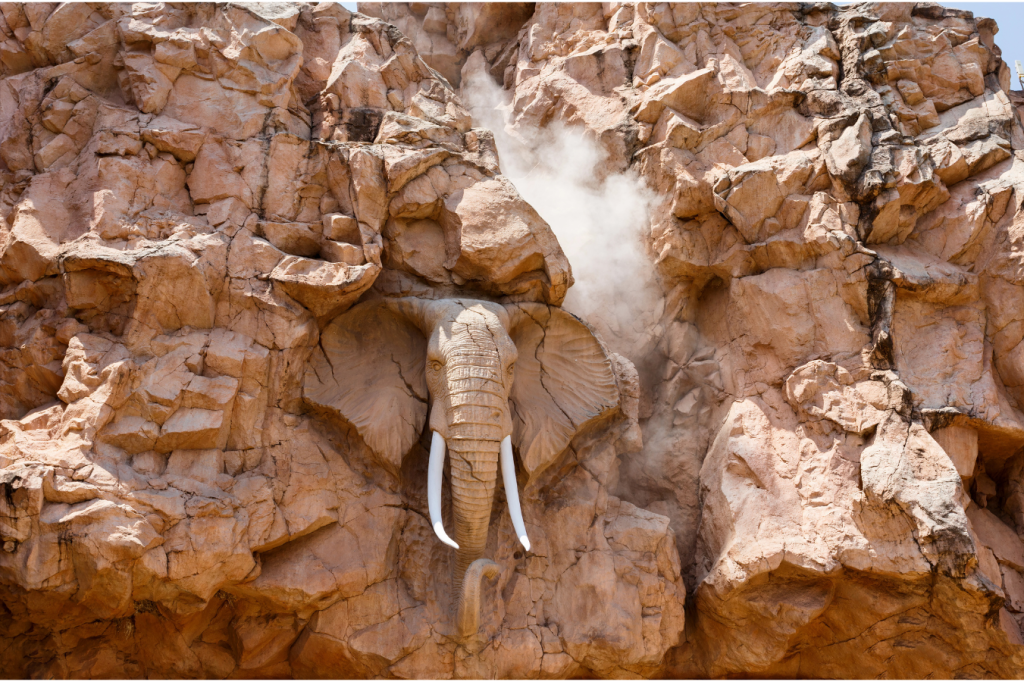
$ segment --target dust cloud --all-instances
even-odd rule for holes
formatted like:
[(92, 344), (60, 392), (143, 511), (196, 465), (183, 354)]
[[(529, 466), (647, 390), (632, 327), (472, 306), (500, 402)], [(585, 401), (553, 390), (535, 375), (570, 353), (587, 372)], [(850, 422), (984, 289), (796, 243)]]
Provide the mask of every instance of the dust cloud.
[(663, 295), (653, 275), (653, 264), (644, 251), (642, 235), (648, 228), (655, 196), (633, 172), (609, 173), (605, 164), (606, 152), (594, 138), (585, 135), (583, 129), (554, 124), (537, 130), (507, 127), (511, 106), (509, 96), (481, 69), (464, 74), (461, 97), (473, 116), (475, 126), (493, 130), (502, 171), (524, 197), (551, 226), (572, 267), (575, 282), (562, 307), (593, 324), (611, 349), (632, 358), (650, 339), (651, 331), (659, 323), (664, 306)]
[[(472, 114), (475, 126), (493, 130), (502, 171), (552, 228), (570, 262), (576, 280), (562, 306), (590, 323), (611, 350), (628, 357), (637, 368), (652, 411), (642, 415), (643, 445), (624, 461), (614, 492), (618, 496), (671, 519), (683, 560), (690, 566), (685, 577), (691, 590), (694, 586), (693, 561), (700, 510), (698, 495), (700, 466), (713, 434), (707, 427), (718, 394), (699, 373), (688, 368), (695, 357), (701, 366), (712, 366), (714, 353), (693, 323), (665, 320), (666, 298), (654, 274), (654, 265), (643, 244), (658, 198), (634, 172), (612, 172), (601, 143), (577, 129), (555, 123), (540, 129), (508, 126), (511, 110), (510, 93), (506, 93), (480, 68), (468, 68), (463, 72), (462, 99)], [(664, 378), (666, 356), (679, 365), (675, 374)], [(677, 472), (670, 481), (665, 471)], [(677, 338), (673, 344), (665, 335)]]

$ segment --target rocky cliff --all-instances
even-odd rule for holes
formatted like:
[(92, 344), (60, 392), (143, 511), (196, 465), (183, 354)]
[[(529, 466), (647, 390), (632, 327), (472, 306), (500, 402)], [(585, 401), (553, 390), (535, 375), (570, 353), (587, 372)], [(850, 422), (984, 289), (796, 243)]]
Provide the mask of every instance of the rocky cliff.
[(142, 677), (1020, 677), (1024, 669), (1024, 133), (991, 21), (931, 4), (557, 4), (363, 3), (355, 14), (335, 4), (0, 4), (0, 676), (53, 678)]

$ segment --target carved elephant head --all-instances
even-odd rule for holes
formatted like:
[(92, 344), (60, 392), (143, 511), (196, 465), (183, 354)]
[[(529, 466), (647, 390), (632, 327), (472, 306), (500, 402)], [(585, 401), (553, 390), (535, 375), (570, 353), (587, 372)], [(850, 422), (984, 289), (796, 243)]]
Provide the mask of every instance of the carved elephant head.
[[(432, 524), (439, 539), (457, 550), (453, 594), (459, 595), (458, 622), (462, 634), (475, 633), (479, 576), (489, 570), (479, 562), (485, 547), (499, 463), (513, 524), (523, 546), (530, 550), (516, 485), (513, 446), (518, 450), (525, 473), (532, 478), (548, 467), (582, 427), (615, 411), (620, 401), (613, 370), (605, 349), (586, 324), (559, 308), (537, 303), (499, 304), (482, 300), (405, 298), (370, 301), (356, 306), (326, 326), (304, 379), (303, 398), (313, 410), (352, 425), (381, 464), (395, 473), (421, 433), (428, 414), (432, 440), (428, 470), (428, 505)], [(444, 532), (441, 516), (441, 486), (446, 446), (449, 454), (455, 541)]]

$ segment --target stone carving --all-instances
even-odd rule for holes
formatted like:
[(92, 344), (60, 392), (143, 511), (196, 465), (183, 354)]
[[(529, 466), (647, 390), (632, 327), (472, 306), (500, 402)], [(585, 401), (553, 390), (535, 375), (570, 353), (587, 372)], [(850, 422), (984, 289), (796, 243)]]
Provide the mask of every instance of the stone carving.
[[(1024, 247), (1024, 131), (993, 21), (933, 4), (361, 3), (357, 13), (333, 3), (0, 3), (0, 673), (19, 678), (1020, 677), (1024, 669)], [(619, 301), (584, 299), (596, 275), (623, 287)], [(640, 235), (616, 224), (631, 212)]]
[[(304, 378), (303, 399), (314, 409), (351, 424), (384, 465), (396, 470), (424, 427), (429, 405), (429, 429), (432, 433), (428, 478), (429, 518), (438, 539), (456, 550), (452, 589), (458, 600), (457, 619), (462, 638), (477, 633), (478, 583), (481, 568), (470, 570), (483, 556), (500, 460), (509, 513), (521, 546), (529, 552), (530, 544), (519, 501), (512, 447), (518, 448), (529, 481), (542, 473), (580, 430), (617, 410), (619, 397), (611, 362), (605, 350), (584, 323), (557, 308), (534, 303), (499, 305), (481, 300), (404, 298), (365, 303), (338, 317), (321, 334), (320, 348), (314, 355)], [(446, 448), (449, 456), (454, 541), (446, 535), (441, 518), (441, 478)], [(463, 583), (468, 571), (476, 577)]]
[[(1011, 555), (1019, 541), (1016, 496), (1022, 418), (1010, 355), (1020, 317), (1008, 304), (1019, 283), (1014, 246), (1022, 142), (994, 22), (934, 5), (782, 6), (639, 3), (632, 5), (538, 5), (515, 42), (475, 50), (463, 63), (462, 84), (498, 81), (505, 95), (508, 129), (529, 143), (534, 127), (581, 126), (606, 154), (598, 174), (636, 173), (658, 196), (643, 238), (664, 292), (662, 321), (633, 334), (620, 319), (588, 315), (609, 346), (636, 361), (641, 383), (642, 451), (622, 460), (619, 488), (633, 502), (671, 518), (696, 618), (684, 644), (670, 654), (665, 674), (676, 677), (740, 675), (793, 676), (1020, 674), (1021, 611), (1013, 603), (1020, 575)], [(396, 15), (404, 11), (368, 3), (365, 11)], [(518, 151), (537, 165), (545, 156)]]

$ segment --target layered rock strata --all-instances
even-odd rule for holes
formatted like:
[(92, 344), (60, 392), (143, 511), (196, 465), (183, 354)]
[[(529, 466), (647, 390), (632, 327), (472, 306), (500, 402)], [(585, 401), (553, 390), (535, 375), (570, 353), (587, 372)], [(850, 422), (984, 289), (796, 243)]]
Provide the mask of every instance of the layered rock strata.
[[(1024, 276), (1019, 249), (1024, 136), (991, 20), (929, 4), (557, 4), (363, 3), (356, 14), (336, 4), (0, 4), (0, 670), (10, 677), (394, 677), (1019, 676), (1024, 670), (1024, 369)], [(593, 176), (639, 178), (655, 197), (641, 239), (660, 300), (636, 316), (655, 320), (632, 335), (598, 309), (584, 322), (561, 309), (574, 279), (557, 234), (502, 172), (495, 136), (469, 113), (480, 82), (504, 93), (507, 132), (525, 139), (536, 128), (579, 130), (605, 154)], [(493, 486), (484, 552), (497, 576), (480, 584), (479, 630), (467, 639), (455, 627), (457, 555), (435, 537), (427, 487), (432, 431), (446, 431), (450, 454), (462, 447), (440, 417), (441, 336), (456, 323), (466, 335), (489, 329), (504, 374), (466, 373), (504, 388), (494, 409), (515, 449), (514, 467), (530, 548), (519, 545), (507, 488)], [(450, 478), (459, 477), (452, 454), (443, 506), (445, 527), (458, 526)], [(487, 320), (424, 323), (438, 305)]]

